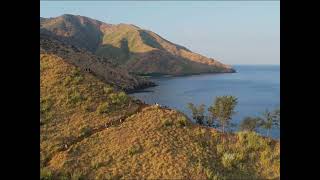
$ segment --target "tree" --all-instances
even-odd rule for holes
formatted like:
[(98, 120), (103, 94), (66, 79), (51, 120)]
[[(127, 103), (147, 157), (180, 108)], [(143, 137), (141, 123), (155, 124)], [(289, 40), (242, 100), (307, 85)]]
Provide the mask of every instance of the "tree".
[(216, 122), (218, 126), (222, 127), (222, 131), (224, 134), (225, 130), (225, 127), (229, 127), (232, 116), (236, 113), (235, 111), (235, 107), (237, 104), (237, 98), (233, 96), (217, 96), (213, 104), (208, 109), (209, 112), (211, 117)]
[(260, 118), (256, 117), (245, 117), (241, 123), (240, 126), (240, 130), (243, 131), (256, 131), (259, 126), (259, 124), (261, 120)]
[(204, 116), (205, 109), (205, 105), (203, 104), (199, 105), (198, 107), (196, 106), (192, 103), (188, 103), (188, 105), (187, 105), (189, 109), (190, 109), (192, 113), (192, 117), (197, 123), (203, 125), (201, 124), (205, 124), (204, 123), (205, 114)]
[(280, 107), (276, 109), (275, 108), (274, 113), (275, 118), (274, 122), (275, 126), (280, 127)]
[(261, 126), (265, 129), (267, 130), (267, 136), (269, 136), (269, 134), (270, 130), (274, 127), (280, 127), (280, 108), (277, 109), (272, 112), (271, 112), (267, 109), (263, 114), (262, 120), (261, 122)]

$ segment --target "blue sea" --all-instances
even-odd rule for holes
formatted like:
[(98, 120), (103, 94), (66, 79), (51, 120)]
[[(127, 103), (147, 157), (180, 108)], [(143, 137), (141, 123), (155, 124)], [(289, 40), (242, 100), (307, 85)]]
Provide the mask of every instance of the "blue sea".
[[(187, 103), (191, 102), (198, 105), (203, 103), (208, 107), (212, 104), (216, 96), (231, 95), (238, 97), (238, 104), (236, 107), (236, 113), (232, 119), (232, 123), (238, 124), (247, 116), (260, 116), (266, 109), (273, 110), (280, 106), (280, 65), (237, 65), (232, 67), (236, 68), (237, 73), (214, 74), (195, 75), (178, 77), (171, 77), (151, 78), (158, 86), (145, 89), (145, 91), (130, 94), (133, 96), (149, 104), (153, 104), (155, 103), (179, 110), (191, 117), (191, 112), (187, 107)], [(270, 135), (274, 138), (280, 138), (280, 131), (277, 127), (270, 131)], [(263, 136), (267, 133), (263, 130), (258, 130)]]

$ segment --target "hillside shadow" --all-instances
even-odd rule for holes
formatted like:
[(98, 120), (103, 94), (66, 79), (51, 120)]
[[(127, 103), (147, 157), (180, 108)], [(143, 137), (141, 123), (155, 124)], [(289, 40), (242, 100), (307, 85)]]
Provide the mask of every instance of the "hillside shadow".
[(160, 43), (158, 43), (156, 39), (153, 37), (149, 35), (149, 34), (142, 30), (138, 30), (140, 36), (143, 42), (148, 45), (154, 48), (161, 49), (161, 50), (165, 50)]

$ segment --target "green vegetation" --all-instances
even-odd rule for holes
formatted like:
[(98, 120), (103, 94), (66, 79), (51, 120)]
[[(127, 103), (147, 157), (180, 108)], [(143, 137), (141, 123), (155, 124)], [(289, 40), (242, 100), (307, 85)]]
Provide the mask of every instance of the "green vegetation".
[(187, 126), (188, 122), (187, 118), (184, 116), (182, 116), (177, 119), (177, 120), (180, 127), (184, 127)]
[(107, 96), (107, 101), (100, 104), (97, 108), (97, 112), (100, 114), (107, 114), (111, 112), (117, 111), (118, 109), (123, 107), (126, 106), (131, 99), (123, 92), (110, 93), (113, 91), (109, 88), (106, 88), (105, 86), (104, 91)]
[[(197, 107), (192, 103), (188, 103), (187, 106), (192, 112), (192, 117), (198, 124), (203, 125), (206, 118), (206, 125), (210, 127), (222, 128), (222, 133), (224, 133), (226, 128), (235, 125), (231, 123), (232, 117), (236, 112), (234, 110), (238, 102), (236, 97), (232, 96), (217, 96), (214, 102), (208, 109), (209, 115), (205, 115), (205, 105), (202, 104)], [(261, 127), (267, 130), (267, 136), (269, 136), (269, 130), (275, 127), (277, 128), (280, 127), (280, 107), (271, 112), (267, 110), (262, 114), (262, 117), (245, 117), (242, 121), (240, 125), (240, 131), (257, 131), (257, 129)]]
[(261, 120), (260, 118), (249, 117), (245, 117), (241, 123), (240, 126), (240, 130), (245, 131), (256, 131), (259, 126), (259, 124)]
[(208, 108), (209, 113), (210, 111), (211, 118), (213, 118), (218, 124), (218, 125), (222, 127), (222, 132), (225, 132), (225, 127), (227, 127), (231, 124), (230, 123), (232, 116), (233, 115), (235, 114), (235, 107), (237, 104), (237, 98), (233, 96), (223, 96), (219, 97), (218, 95), (215, 100), (213, 105)]
[(53, 178), (52, 172), (50, 170), (46, 168), (41, 168), (40, 171), (40, 180), (52, 180)]
[(105, 102), (101, 104), (97, 107), (97, 111), (99, 114), (108, 113), (109, 112), (110, 106), (109, 102)]
[(126, 105), (128, 103), (129, 97), (123, 92), (119, 92), (121, 93), (114, 93), (110, 94), (109, 98), (110, 98), (111, 103), (115, 105)]
[(83, 99), (84, 101), (84, 98), (80, 93), (76, 91), (72, 91), (72, 92), (68, 94), (67, 99), (67, 103), (71, 105), (78, 105), (78, 103), (82, 101)]
[(53, 116), (53, 114), (51, 110), (51, 109), (53, 105), (53, 101), (49, 98), (51, 97), (43, 97), (41, 98), (40, 99), (40, 123), (43, 124), (51, 120)]
[(167, 119), (165, 119), (163, 123), (164, 126), (167, 127), (174, 125), (173, 124), (173, 122), (171, 120)]
[(279, 127), (280, 125), (280, 109), (277, 109), (272, 112), (271, 112), (267, 110), (263, 113), (263, 117), (260, 119), (262, 119), (261, 126), (265, 129), (267, 130), (267, 136), (269, 136), (269, 131), (274, 127)]
[(79, 135), (83, 137), (90, 135), (92, 131), (92, 128), (90, 127), (82, 127), (80, 130), (80, 134)]
[(112, 93), (114, 91), (112, 87), (108, 86), (105, 86), (103, 89), (104, 91), (107, 95)]
[(128, 151), (128, 153), (131, 157), (132, 156), (138, 153), (142, 152), (142, 147), (139, 145), (134, 145), (130, 147)]
[(205, 109), (205, 105), (203, 104), (199, 105), (198, 107), (196, 106), (192, 103), (188, 103), (188, 107), (191, 111), (192, 113), (192, 117), (198, 124), (203, 125), (204, 123), (205, 114), (204, 116)]

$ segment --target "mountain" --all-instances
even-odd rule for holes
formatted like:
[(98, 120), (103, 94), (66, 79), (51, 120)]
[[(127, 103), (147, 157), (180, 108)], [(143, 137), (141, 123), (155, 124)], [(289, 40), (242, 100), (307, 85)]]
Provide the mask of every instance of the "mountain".
[(134, 25), (128, 24), (116, 24), (118, 25), (109, 24), (86, 17), (75, 15), (66, 14), (61, 16), (53, 18), (40, 18), (40, 28), (51, 32), (73, 45), (77, 47), (83, 48), (99, 56), (108, 58), (118, 65), (125, 68), (129, 71), (138, 74), (156, 74), (179, 75), (205, 73), (223, 73), (236, 72), (232, 67), (221, 63), (213, 58), (208, 58), (199, 54), (195, 53), (184, 47), (173, 43), (163, 38), (157, 34), (151, 31), (142, 29)]
[(64, 41), (60, 37), (55, 35), (49, 31), (41, 28), (40, 35), (40, 54), (45, 54), (54, 55), (62, 59), (67, 62), (77, 66), (83, 71), (87, 71), (104, 80), (106, 83), (111, 84), (117, 88), (128, 92), (147, 87), (154, 86), (154, 83), (142, 77), (134, 75), (128, 73), (127, 70), (117, 66), (106, 58), (97, 56), (93, 54), (85, 49), (81, 49), (74, 46), (70, 44), (70, 40)]
[[(145, 104), (124, 93), (135, 89), (153, 85), (150, 81), (142, 77), (127, 72), (126, 66), (140, 55), (131, 52), (132, 47), (137, 51), (150, 48), (144, 43), (137, 43), (133, 46), (129, 45), (133, 36), (128, 36), (127, 54), (129, 57), (120, 60), (109, 57), (101, 56), (95, 54), (102, 46), (93, 47), (99, 39), (93, 40), (95, 36), (88, 35), (86, 30), (76, 28), (69, 32), (84, 35), (72, 37), (62, 31), (55, 31), (40, 27), (40, 180), (55, 179), (175, 179), (279, 179), (280, 173), (280, 142), (269, 138), (262, 137), (253, 132), (223, 133), (215, 129), (195, 124), (185, 115), (179, 111), (154, 105)], [(105, 26), (93, 20), (88, 22), (84, 19), (82, 24), (90, 24), (90, 27), (100, 27)], [(175, 53), (189, 51), (183, 47), (175, 45), (178, 49)], [(103, 39), (111, 44), (117, 42), (117, 39)], [(106, 34), (117, 32), (108, 26)], [(121, 55), (126, 46), (118, 49)], [(39, 21), (48, 23), (46, 18)], [(161, 47), (166, 43), (171, 44), (163, 41)], [(130, 24), (130, 28), (136, 28)], [(87, 42), (83, 43), (83, 37)], [(119, 40), (124, 44), (125, 40)], [(164, 54), (162, 50), (159, 54)]]
[[(279, 179), (280, 169), (280, 142), (262, 137), (254, 133), (247, 132), (223, 134), (215, 129), (194, 124), (182, 113), (171, 109), (144, 104), (136, 100), (106, 81), (89, 72), (82, 71), (80, 67), (74, 65), (73, 55), (62, 55), (53, 51), (73, 51), (72, 47), (64, 49), (56, 47), (56, 43), (45, 44), (47, 40), (43, 40), (41, 45), (40, 62), (40, 170), (41, 180), (50, 179), (161, 179)], [(94, 59), (93, 55), (84, 54), (86, 58)], [(49, 52), (49, 46), (53, 46)]]

